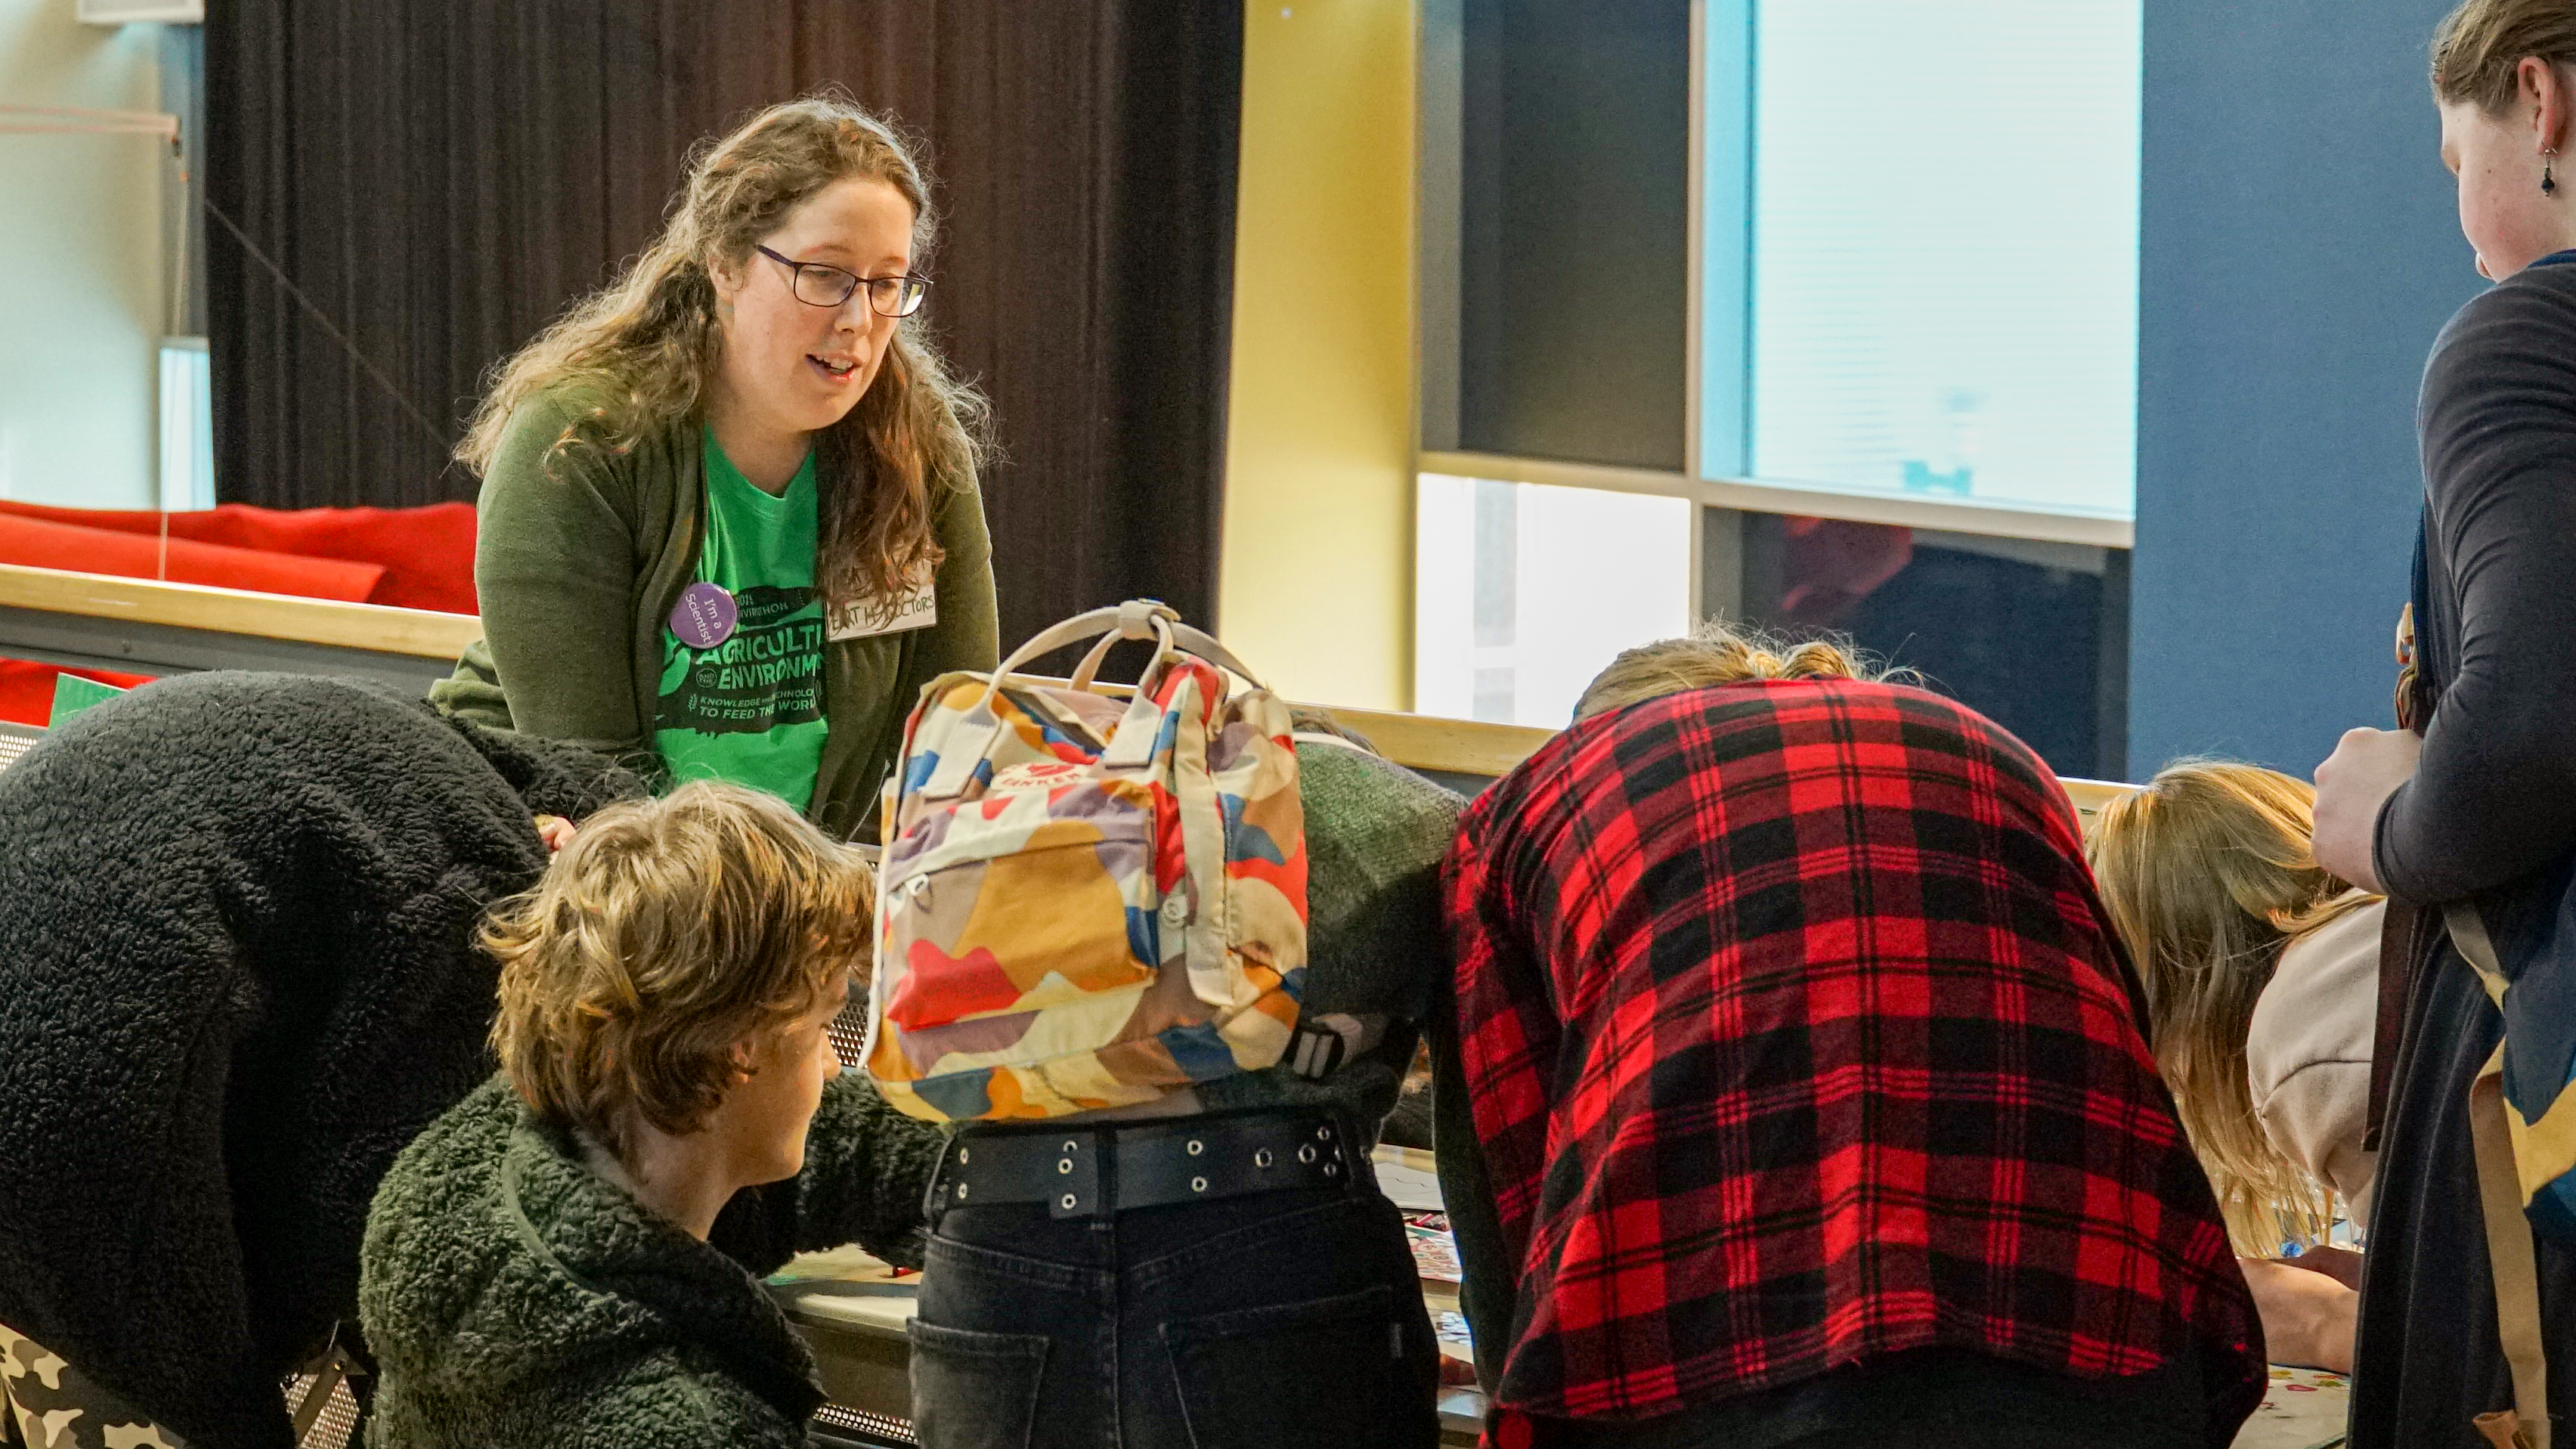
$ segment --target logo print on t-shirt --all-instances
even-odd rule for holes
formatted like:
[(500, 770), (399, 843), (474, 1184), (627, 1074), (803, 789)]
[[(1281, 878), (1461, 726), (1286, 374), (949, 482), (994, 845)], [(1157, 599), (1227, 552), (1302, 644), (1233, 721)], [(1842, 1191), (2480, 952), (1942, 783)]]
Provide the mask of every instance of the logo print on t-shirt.
[(735, 594), (740, 616), (734, 632), (715, 648), (691, 651), (687, 670), (675, 687), (660, 696), (656, 725), (661, 730), (689, 730), (708, 735), (765, 733), (776, 727), (813, 721), (822, 717), (820, 668), (824, 624), (818, 614), (794, 618), (809, 611), (815, 597), (813, 589), (752, 586)]

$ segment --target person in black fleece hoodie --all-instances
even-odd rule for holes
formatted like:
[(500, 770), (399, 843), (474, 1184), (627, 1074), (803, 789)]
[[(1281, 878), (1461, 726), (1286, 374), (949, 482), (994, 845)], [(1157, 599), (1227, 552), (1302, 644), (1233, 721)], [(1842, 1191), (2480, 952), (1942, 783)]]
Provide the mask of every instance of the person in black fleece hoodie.
[(0, 779), (0, 1198), (0, 1321), (199, 1449), (276, 1449), (291, 1442), (279, 1380), (355, 1309), (360, 1235), (375, 1186), (404, 1144), (487, 1076), (497, 968), (472, 942), (485, 907), (534, 883), (549, 858), (535, 816), (577, 816), (637, 788), (632, 777), (585, 751), (448, 720), (386, 688), (316, 677), (215, 672), (158, 681), (66, 721)]

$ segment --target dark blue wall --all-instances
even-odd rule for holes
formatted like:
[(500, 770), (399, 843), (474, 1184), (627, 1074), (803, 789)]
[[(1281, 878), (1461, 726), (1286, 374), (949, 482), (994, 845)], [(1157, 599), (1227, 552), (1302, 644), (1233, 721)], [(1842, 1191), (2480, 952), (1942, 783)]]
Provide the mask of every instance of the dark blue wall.
[(2132, 601), (2129, 772), (2139, 779), (2179, 753), (2221, 752), (2306, 776), (2350, 725), (2390, 725), (2393, 626), (2404, 599), (2421, 485), (2412, 412), (2424, 355), (2444, 319), (2483, 285), (2457, 228), (2451, 179), (2438, 160), (2438, 122), (2426, 81), (2426, 39), (2450, 0), (2146, 0), (2137, 522)]

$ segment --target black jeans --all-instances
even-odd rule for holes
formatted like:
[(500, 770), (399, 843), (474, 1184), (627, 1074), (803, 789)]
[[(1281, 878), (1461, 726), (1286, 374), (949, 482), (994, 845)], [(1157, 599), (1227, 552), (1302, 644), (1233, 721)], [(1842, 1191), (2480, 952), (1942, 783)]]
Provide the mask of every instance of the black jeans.
[(1369, 1181), (1352, 1188), (1307, 1188), (1059, 1221), (1037, 1204), (949, 1209), (935, 1225), (911, 1334), (912, 1416), (925, 1449), (1093, 1449), (1246, 1449), (1270, 1445), (1366, 1449), (1436, 1445), (1437, 1350), (1399, 1213)]

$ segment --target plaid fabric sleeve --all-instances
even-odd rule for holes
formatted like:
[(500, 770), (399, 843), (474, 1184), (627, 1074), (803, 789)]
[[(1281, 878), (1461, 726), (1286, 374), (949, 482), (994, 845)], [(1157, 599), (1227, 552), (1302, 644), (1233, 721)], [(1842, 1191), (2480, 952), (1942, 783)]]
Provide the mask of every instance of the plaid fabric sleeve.
[(1473, 809), (1444, 867), (1443, 882), (1458, 1001), (1460, 1059), (1469, 1083), (1471, 1109), (1494, 1191), (1502, 1258), (1517, 1277), (1523, 1268), (1545, 1163), (1549, 1104), (1540, 1089), (1555, 1055), (1559, 1025), (1544, 1005), (1550, 997), (1538, 968), (1516, 938), (1516, 919), (1508, 898), (1508, 882), (1491, 869), (1484, 834), (1490, 815)]

